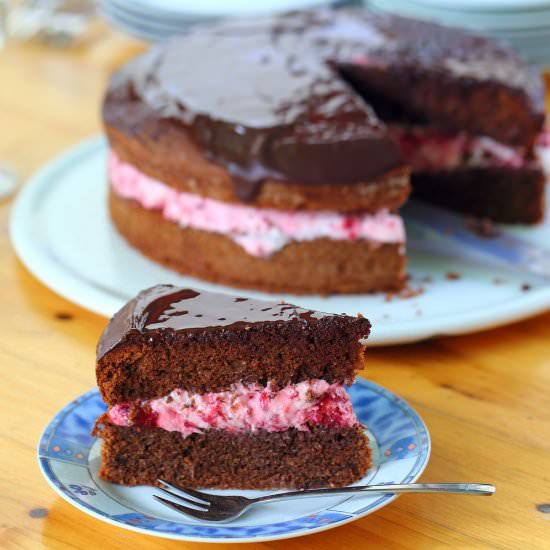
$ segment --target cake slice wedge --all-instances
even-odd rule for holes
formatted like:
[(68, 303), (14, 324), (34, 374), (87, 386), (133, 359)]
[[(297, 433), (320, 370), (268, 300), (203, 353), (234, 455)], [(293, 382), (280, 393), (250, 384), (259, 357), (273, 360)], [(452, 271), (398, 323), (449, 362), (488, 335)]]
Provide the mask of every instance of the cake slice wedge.
[(189, 487), (257, 489), (298, 488), (347, 485), (362, 478), (371, 465), (371, 453), (364, 430), (356, 418), (345, 385), (353, 382), (357, 371), (363, 367), (366, 340), (371, 326), (366, 318), (322, 313), (283, 303), (269, 302), (159, 284), (140, 293), (114, 316), (99, 340), (96, 372), (99, 389), (108, 409), (97, 421), (95, 432), (102, 440), (101, 478), (125, 485), (154, 485), (159, 478)]

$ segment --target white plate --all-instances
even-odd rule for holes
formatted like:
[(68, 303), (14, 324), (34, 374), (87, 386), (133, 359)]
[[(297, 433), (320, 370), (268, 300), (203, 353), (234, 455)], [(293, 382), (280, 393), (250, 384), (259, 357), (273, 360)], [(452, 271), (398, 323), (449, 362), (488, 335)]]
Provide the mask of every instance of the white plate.
[(174, 19), (170, 21), (166, 21), (152, 18), (146, 18), (137, 16), (132, 13), (120, 12), (116, 6), (111, 6), (106, 3), (102, 3), (98, 5), (100, 15), (110, 24), (118, 28), (122, 31), (140, 39), (151, 42), (162, 40), (174, 35), (187, 33), (197, 21), (188, 21), (181, 19)]
[(491, 33), (495, 31), (502, 31), (520, 29), (528, 30), (548, 26), (550, 22), (550, 3), (539, 9), (525, 9), (521, 11), (477, 11), (446, 4), (441, 6), (433, 6), (424, 0), (368, 0), (371, 6), (385, 11), (423, 19), (434, 20), (452, 26), (461, 26), (482, 32)]
[(405, 0), (413, 4), (422, 4), (430, 6), (435, 9), (449, 10), (474, 11), (494, 13), (511, 12), (525, 12), (537, 10), (547, 10), (550, 6), (549, 0)]
[(106, 0), (114, 3), (130, 11), (140, 12), (146, 15), (166, 15), (178, 17), (227, 17), (255, 15), (292, 10), (311, 8), (335, 3), (329, 0), (261, 0), (230, 0), (202, 0), (198, 2), (194, 0)]
[(99, 12), (109, 23), (134, 36), (149, 41), (163, 40), (172, 35), (185, 33), (189, 31), (191, 27), (197, 24), (211, 23), (224, 17), (259, 15), (291, 9), (319, 7), (331, 5), (335, 2), (316, 0), (281, 0), (261, 3), (251, 0), (241, 0), (229, 3), (218, 0), (211, 0), (198, 3), (194, 2), (183, 2), (140, 0), (98, 0)]
[[(31, 272), (46, 285), (71, 301), (100, 314), (110, 316), (140, 290), (158, 283), (170, 283), (262, 298), (279, 298), (313, 309), (330, 312), (367, 315), (374, 325), (370, 341), (374, 346), (415, 341), (434, 336), (465, 333), (505, 324), (547, 310), (550, 306), (550, 282), (532, 281), (527, 277), (474, 265), (463, 259), (436, 256), (411, 249), (409, 267), (411, 289), (424, 291), (413, 297), (388, 299), (385, 295), (357, 295), (315, 296), (269, 295), (258, 292), (234, 289), (179, 275), (150, 261), (128, 245), (116, 232), (110, 220), (106, 205), (107, 183), (105, 171), (106, 147), (104, 138), (96, 137), (83, 143), (54, 159), (34, 176), (19, 193), (12, 211), (10, 230), (12, 242), (19, 257)], [(514, 232), (543, 245), (550, 241), (550, 227), (548, 223), (535, 228), (517, 228)], [(526, 282), (531, 286), (527, 292), (521, 288)], [(461, 275), (458, 279), (448, 278), (454, 273)]]
[[(349, 497), (340, 496), (288, 501), (257, 506), (235, 521), (224, 525), (201, 522), (176, 513), (153, 500), (154, 489), (150, 487), (125, 487), (105, 482), (98, 477), (100, 443), (90, 433), (97, 417), (105, 411), (98, 390), (94, 389), (71, 402), (51, 420), (41, 438), (38, 449), (38, 459), (42, 472), (53, 489), (64, 499), (81, 510), (98, 519), (120, 527), (155, 536), (166, 538), (207, 542), (255, 542), (296, 537), (336, 527), (360, 518), (379, 509), (395, 499), (396, 495), (358, 496)], [(427, 465), (430, 453), (430, 441), (427, 428), (415, 411), (405, 402), (387, 390), (360, 377), (348, 391), (359, 421), (366, 426), (373, 455), (374, 466), (358, 484), (414, 483)], [(222, 491), (227, 494), (242, 494), (251, 497), (267, 493), (258, 491)]]

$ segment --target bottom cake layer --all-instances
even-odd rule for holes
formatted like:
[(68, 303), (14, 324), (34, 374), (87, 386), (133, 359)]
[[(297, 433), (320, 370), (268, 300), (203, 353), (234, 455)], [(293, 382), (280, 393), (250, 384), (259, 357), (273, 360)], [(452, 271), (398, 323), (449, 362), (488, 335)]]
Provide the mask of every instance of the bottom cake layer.
[(159, 478), (187, 487), (206, 488), (263, 489), (300, 488), (349, 485), (363, 477), (371, 465), (371, 453), (366, 436), (361, 426), (339, 429), (315, 428), (308, 432), (292, 429), (282, 432), (232, 433), (220, 430), (211, 430), (184, 438), (179, 432), (172, 432), (156, 428), (139, 430), (106, 424), (97, 429), (103, 442), (100, 475), (104, 480), (125, 485), (154, 485)]
[(518, 168), (508, 167), (491, 167), (467, 168), (448, 171), (412, 173), (413, 196), (471, 216), (488, 218), (495, 222), (510, 223), (535, 223), (541, 221), (544, 215), (544, 198), (545, 176), (541, 168), (535, 166)]
[(110, 191), (110, 206), (111, 216), (120, 233), (134, 246), (150, 258), (181, 273), (236, 287), (261, 289), (270, 292), (287, 292), (301, 294), (358, 293), (399, 290), (405, 282), (405, 258), (402, 244), (375, 244), (366, 240), (342, 241), (324, 238), (311, 241), (293, 242), (269, 258), (263, 258), (250, 255), (240, 246), (224, 235), (200, 230), (185, 228), (165, 219), (157, 211), (144, 209), (134, 201), (122, 198)]

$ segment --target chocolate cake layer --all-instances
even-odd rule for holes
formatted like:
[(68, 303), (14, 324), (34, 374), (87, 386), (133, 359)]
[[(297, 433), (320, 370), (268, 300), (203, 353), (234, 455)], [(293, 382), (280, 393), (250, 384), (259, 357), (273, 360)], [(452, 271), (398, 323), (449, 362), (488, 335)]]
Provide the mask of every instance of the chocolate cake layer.
[[(208, 159), (182, 129), (171, 120), (157, 118), (151, 120), (139, 139), (107, 124), (106, 130), (112, 149), (121, 160), (139, 168), (141, 172), (178, 190), (231, 203), (242, 203), (235, 191), (235, 181), (226, 169)], [(374, 213), (382, 209), (394, 211), (404, 204), (410, 194), (409, 169), (403, 166), (394, 169), (372, 181), (343, 184), (309, 185), (301, 183), (282, 182), (269, 178), (265, 180), (250, 204), (259, 208), (272, 208), (284, 210), (329, 210), (341, 212), (364, 211)], [(341, 159), (334, 159), (337, 164)]]
[(115, 315), (103, 333), (98, 345), (97, 381), (103, 400), (109, 405), (143, 399), (163, 397), (176, 388), (198, 393), (227, 390), (237, 383), (266, 385), (270, 382), (275, 388), (312, 379), (322, 379), (328, 382), (351, 382), (357, 370), (363, 367), (366, 339), (370, 330), (370, 323), (366, 318), (321, 313), (282, 303), (261, 301), (164, 285), (159, 285), (141, 293)]
[(365, 240), (343, 241), (323, 238), (311, 241), (292, 242), (268, 258), (252, 256), (228, 237), (221, 234), (184, 228), (163, 218), (158, 212), (142, 208), (134, 201), (123, 199), (111, 192), (110, 201), (111, 216), (120, 233), (135, 247), (152, 259), (174, 270), (204, 279), (237, 287), (254, 288), (272, 292), (288, 292), (296, 294), (317, 293), (359, 293), (398, 290), (403, 286), (405, 278), (405, 257), (402, 244), (376, 244)]
[(179, 433), (156, 429), (134, 429), (114, 426), (107, 423), (97, 431), (102, 439), (102, 461), (100, 476), (107, 481), (128, 485), (156, 485), (159, 478), (185, 487), (206, 488), (262, 489), (305, 488), (324, 486), (345, 486), (362, 478), (371, 465), (371, 454), (366, 436), (360, 426), (342, 429), (314, 428), (307, 432), (292, 429), (284, 432), (258, 432), (237, 434), (214, 430), (184, 438)]
[(414, 196), (439, 205), (471, 216), (488, 218), (495, 222), (508, 223), (536, 223), (544, 218), (544, 203), (545, 175), (541, 168), (536, 166), (532, 168), (492, 167), (468, 168), (446, 171), (413, 173), (412, 178)]
[[(371, 93), (389, 98), (411, 118), (474, 133), (481, 133), (510, 144), (530, 145), (542, 128), (544, 117), (544, 92), (541, 78), (509, 49), (490, 39), (426, 23), (359, 10), (320, 10), (223, 23), (168, 41), (131, 63), (115, 75), (106, 96), (103, 113), (112, 140), (116, 130), (132, 139), (154, 142), (169, 132), (174, 147), (163, 146), (152, 153), (155, 159), (165, 158), (190, 139), (206, 160), (221, 167), (234, 185), (234, 196), (242, 200), (254, 200), (266, 180), (313, 186), (380, 182), (389, 173), (404, 166), (398, 150), (371, 108), (361, 96)], [(130, 154), (129, 147), (118, 142), (116, 152)], [(345, 78), (365, 83), (355, 90)], [(189, 180), (189, 173), (183, 174), (182, 182)]]

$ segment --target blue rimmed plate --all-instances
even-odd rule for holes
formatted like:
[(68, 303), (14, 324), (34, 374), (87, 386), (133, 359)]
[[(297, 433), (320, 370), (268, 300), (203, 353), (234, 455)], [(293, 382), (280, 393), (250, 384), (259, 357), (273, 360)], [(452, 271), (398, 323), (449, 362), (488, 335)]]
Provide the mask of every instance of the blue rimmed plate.
[[(39, 464), (47, 481), (60, 496), (81, 510), (98, 519), (120, 527), (155, 536), (179, 540), (210, 542), (255, 542), (296, 537), (336, 527), (370, 514), (395, 499), (395, 495), (364, 496), (360, 495), (349, 497), (341, 496), (270, 503), (251, 509), (249, 513), (229, 524), (217, 525), (192, 520), (174, 512), (155, 502), (152, 496), (156, 490), (150, 487), (125, 487), (105, 482), (98, 477), (100, 458), (100, 441), (90, 434), (96, 418), (106, 410), (97, 389), (93, 389), (71, 402), (50, 421), (41, 438), (38, 449)], [(367, 380), (359, 379), (348, 390), (359, 420), (367, 427), (374, 458), (374, 468), (357, 484), (411, 483), (418, 479), (426, 466), (430, 455), (430, 441), (428, 431), (423, 421), (407, 403), (389, 391)], [(261, 491), (218, 491), (225, 494), (237, 493), (253, 496), (261, 495)]]

